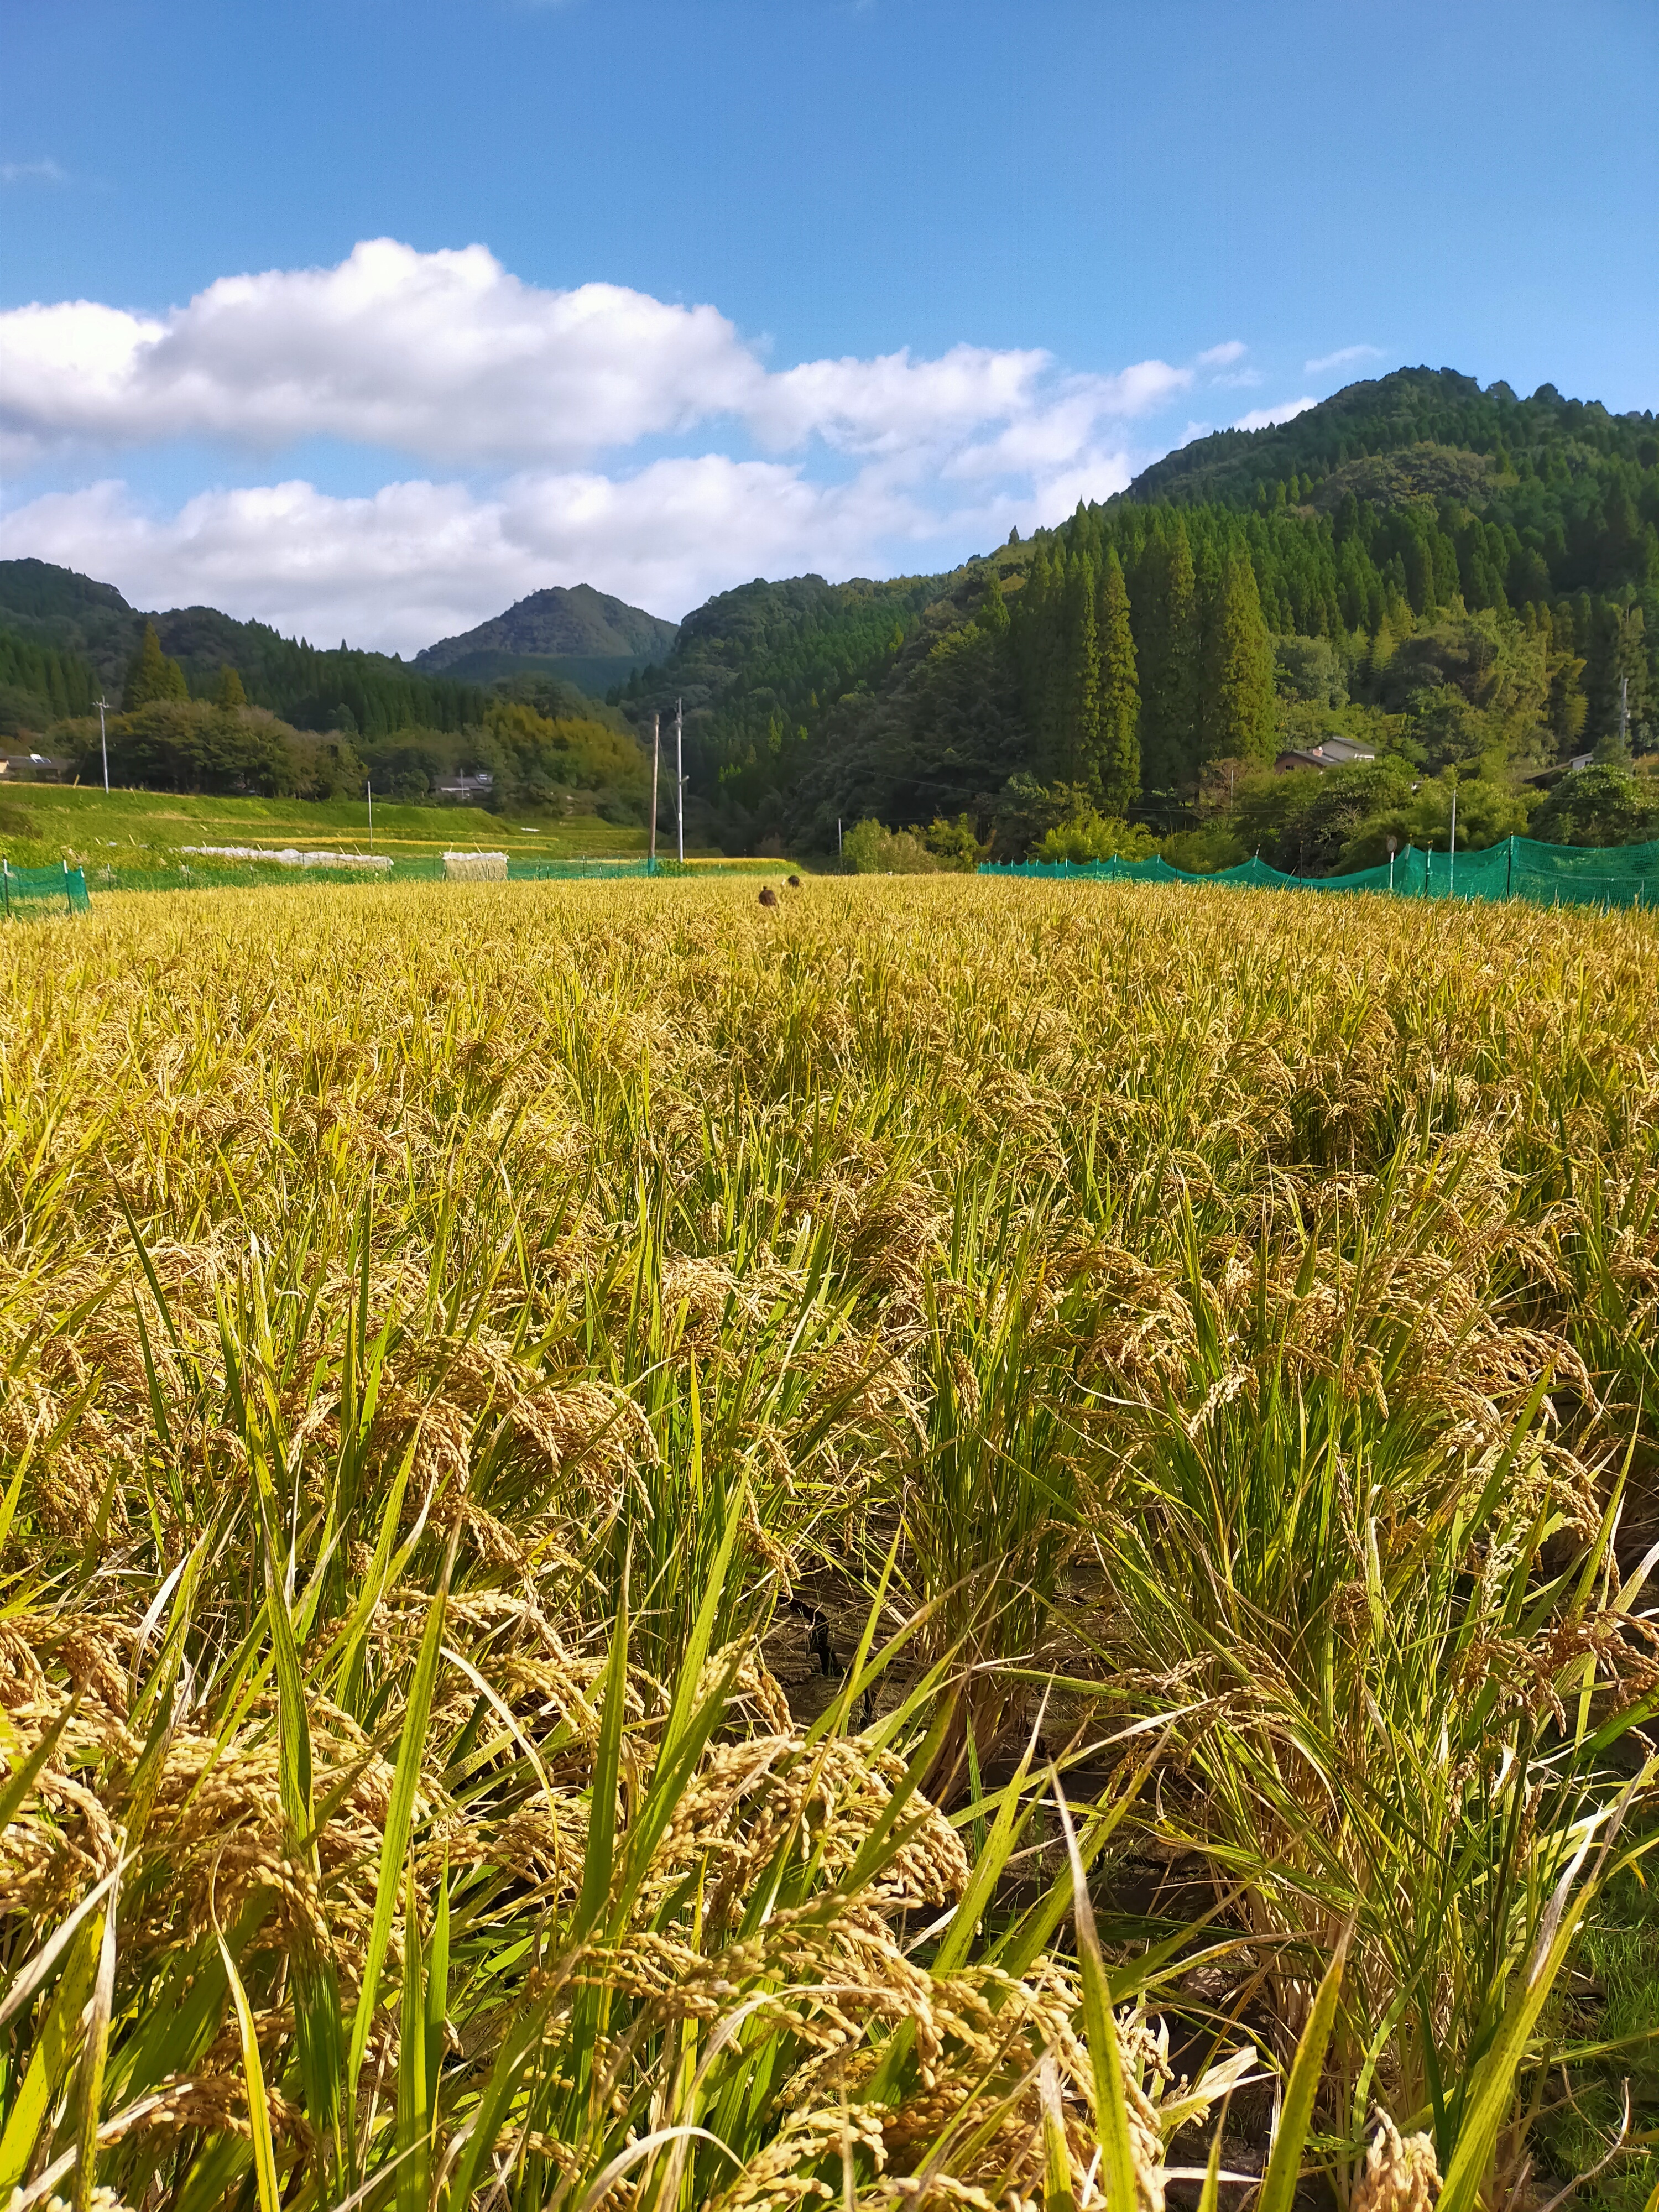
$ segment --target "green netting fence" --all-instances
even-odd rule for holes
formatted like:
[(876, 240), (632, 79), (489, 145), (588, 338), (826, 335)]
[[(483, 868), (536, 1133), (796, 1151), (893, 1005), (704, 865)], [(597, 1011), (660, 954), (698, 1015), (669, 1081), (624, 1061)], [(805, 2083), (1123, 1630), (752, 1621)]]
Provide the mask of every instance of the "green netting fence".
[(1139, 861), (1036, 862), (982, 866), (980, 874), (1062, 879), (1225, 884), (1320, 892), (1372, 892), (1418, 898), (1523, 899), (1534, 903), (1620, 907), (1659, 907), (1659, 842), (1611, 848), (1561, 847), (1514, 836), (1486, 849), (1451, 853), (1407, 848), (1378, 867), (1320, 878), (1286, 873), (1258, 859), (1212, 874), (1194, 874), (1175, 869), (1160, 857)]
[(89, 905), (88, 890), (83, 871), (66, 866), (30, 869), (15, 868), (0, 860), (0, 908), (5, 919), (84, 911)]
[[(463, 853), (451, 856), (453, 866), (441, 855), (398, 856), (375, 866), (325, 865), (293, 866), (276, 860), (189, 856), (163, 866), (112, 860), (68, 872), (78, 906), (87, 906), (88, 891), (196, 891), (285, 886), (339, 888), (344, 884), (380, 884), (501, 879), (500, 856)], [(753, 872), (781, 864), (744, 861), (688, 863), (663, 859), (542, 859), (507, 855), (505, 880), (524, 883), (708, 876)], [(64, 895), (64, 876), (59, 869), (22, 871), (12, 867), (9, 878), (14, 888), (27, 882), (31, 898), (44, 895), (35, 886), (45, 885), (53, 897)], [(488, 860), (496, 862), (493, 868), (477, 865)]]

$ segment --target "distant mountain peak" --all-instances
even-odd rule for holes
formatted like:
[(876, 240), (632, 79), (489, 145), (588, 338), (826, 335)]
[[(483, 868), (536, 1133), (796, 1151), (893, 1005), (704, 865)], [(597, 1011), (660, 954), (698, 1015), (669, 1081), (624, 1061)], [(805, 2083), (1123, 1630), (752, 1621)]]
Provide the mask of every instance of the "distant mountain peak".
[[(1208, 503), (1245, 507), (1294, 477), (1324, 480), (1349, 465), (1386, 457), (1396, 465), (1354, 487), (1382, 501), (1438, 494), (1468, 496), (1477, 484), (1462, 482), (1443, 457), (1449, 453), (1484, 457), (1501, 476), (1509, 456), (1542, 440), (1583, 439), (1599, 451), (1620, 421), (1598, 403), (1565, 398), (1548, 383), (1523, 400), (1501, 379), (1483, 388), (1477, 379), (1452, 369), (1402, 367), (1381, 376), (1353, 382), (1281, 423), (1255, 429), (1221, 429), (1194, 440), (1145, 469), (1119, 497), (1128, 503)], [(1651, 416), (1624, 416), (1627, 445)]]
[(437, 673), (479, 655), (565, 659), (629, 660), (639, 663), (661, 660), (672, 647), (679, 627), (583, 583), (574, 586), (550, 586), (530, 594), (498, 616), (463, 634), (437, 641), (416, 655), (413, 665), (428, 674)]

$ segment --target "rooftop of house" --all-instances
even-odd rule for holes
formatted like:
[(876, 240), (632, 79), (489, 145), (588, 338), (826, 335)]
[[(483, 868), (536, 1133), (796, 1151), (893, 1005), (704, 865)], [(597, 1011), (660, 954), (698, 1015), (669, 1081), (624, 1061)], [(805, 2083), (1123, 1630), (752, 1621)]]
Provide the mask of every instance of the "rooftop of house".
[(1283, 749), (1275, 757), (1274, 767), (1281, 771), (1303, 766), (1322, 769), (1376, 759), (1374, 750), (1346, 738), (1334, 735), (1322, 739), (1315, 746)]

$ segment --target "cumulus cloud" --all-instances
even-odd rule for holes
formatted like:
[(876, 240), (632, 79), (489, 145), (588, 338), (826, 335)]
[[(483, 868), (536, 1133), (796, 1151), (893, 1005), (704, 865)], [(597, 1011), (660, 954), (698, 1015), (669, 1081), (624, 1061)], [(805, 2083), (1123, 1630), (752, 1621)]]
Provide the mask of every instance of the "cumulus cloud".
[[(567, 465), (726, 416), (739, 419), (767, 451), (794, 451), (815, 437), (848, 454), (890, 453), (920, 442), (933, 447), (992, 423), (1016, 422), (1047, 402), (1054, 366), (1045, 351), (957, 346), (933, 361), (910, 355), (816, 361), (773, 373), (715, 307), (673, 305), (623, 287), (594, 282), (562, 292), (525, 284), (482, 246), (426, 253), (384, 238), (362, 243), (337, 266), (220, 278), (184, 307), (155, 317), (87, 300), (26, 306), (0, 314), (0, 453), (17, 465), (65, 445), (120, 447), (204, 436), (270, 451), (319, 435), (393, 449), (441, 464)], [(1141, 415), (1191, 382), (1193, 371), (1153, 360), (1068, 386), (1098, 417)]]
[(729, 321), (711, 307), (678, 307), (621, 287), (596, 283), (555, 293), (522, 284), (481, 246), (424, 254), (386, 239), (362, 244), (337, 267), (221, 278), (183, 307), (155, 318), (87, 301), (28, 306), (0, 315), (0, 434), (15, 448), (78, 443), (120, 447), (188, 436), (216, 438), (269, 449), (319, 435), (395, 448), (446, 461), (569, 460), (742, 406), (765, 376)]
[(1340, 349), (1326, 356), (1304, 362), (1304, 374), (1319, 374), (1369, 359), (1382, 358), (1382, 349), (1367, 343), (1358, 343)]
[(674, 618), (739, 579), (815, 568), (835, 575), (933, 567), (1007, 532), (1062, 520), (1079, 498), (1103, 498), (1128, 481), (1123, 457), (1085, 454), (1032, 495), (1013, 495), (1000, 483), (949, 510), (918, 501), (890, 471), (875, 465), (840, 484), (812, 483), (798, 464), (707, 456), (663, 459), (625, 478), (593, 471), (520, 473), (486, 495), (464, 484), (416, 480), (391, 483), (369, 497), (338, 498), (301, 481), (199, 494), (170, 516), (149, 514), (118, 481), (41, 495), (0, 516), (0, 558), (28, 554), (112, 580), (138, 605), (209, 604), (323, 642), (340, 637), (404, 653), (470, 627), (537, 587), (585, 580)]
[[(0, 506), (0, 553), (33, 554), (111, 579), (141, 605), (205, 601), (305, 634), (411, 651), (546, 583), (586, 580), (668, 615), (757, 572), (883, 573), (943, 566), (1006, 533), (1060, 520), (1078, 501), (1116, 492), (1169, 439), (1130, 452), (1139, 426), (1199, 381), (1229, 381), (1244, 346), (1231, 339), (1184, 365), (1152, 358), (1105, 374), (1066, 371), (1045, 349), (957, 345), (931, 358), (908, 350), (774, 366), (717, 307), (678, 304), (602, 282), (556, 291), (522, 282), (480, 245), (428, 253), (386, 238), (362, 243), (337, 266), (224, 276), (182, 307), (151, 313), (91, 299), (40, 302), (0, 312), (0, 465), (50, 487)], [(207, 489), (169, 514), (147, 506), (112, 474), (107, 455), (189, 441), (268, 456), (271, 481), (246, 489)], [(372, 496), (347, 497), (283, 473), (278, 456), (321, 439), (410, 457)]]
[(1275, 405), (1250, 410), (1232, 423), (1231, 428), (1243, 430), (1257, 430), (1287, 422), (1316, 404), (1315, 398), (1304, 397)]

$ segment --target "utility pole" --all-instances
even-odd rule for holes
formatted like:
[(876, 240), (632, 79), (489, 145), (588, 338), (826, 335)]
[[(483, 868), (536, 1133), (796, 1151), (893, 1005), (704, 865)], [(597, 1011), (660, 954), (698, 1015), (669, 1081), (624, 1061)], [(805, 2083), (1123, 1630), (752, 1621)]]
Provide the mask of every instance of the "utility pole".
[(677, 808), (678, 855), (680, 865), (684, 866), (684, 781), (683, 770), (683, 702), (677, 698), (676, 723)]
[(1457, 786), (1454, 781), (1452, 791), (1449, 839), (1449, 896), (1455, 896), (1455, 836), (1456, 830)]
[(96, 703), (100, 716), (100, 752), (102, 757), (103, 782), (106, 795), (109, 794), (110, 787), (105, 719), (105, 712), (108, 702), (101, 696)]
[(659, 714), (653, 712), (653, 774), (650, 830), (650, 872), (654, 873), (656, 854), (659, 756), (660, 746)]
[(1620, 698), (1620, 742), (1621, 757), (1627, 756), (1628, 750), (1628, 675), (1621, 675)]

